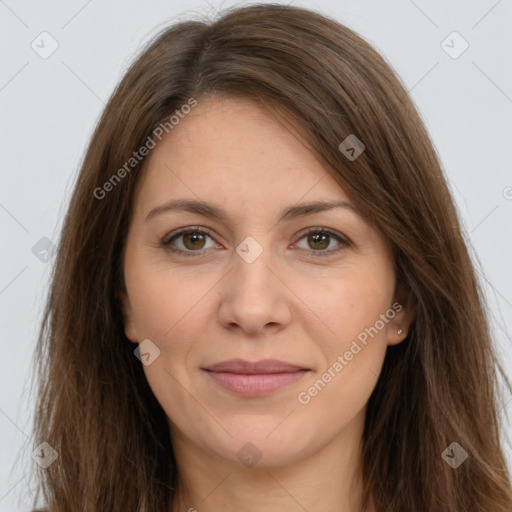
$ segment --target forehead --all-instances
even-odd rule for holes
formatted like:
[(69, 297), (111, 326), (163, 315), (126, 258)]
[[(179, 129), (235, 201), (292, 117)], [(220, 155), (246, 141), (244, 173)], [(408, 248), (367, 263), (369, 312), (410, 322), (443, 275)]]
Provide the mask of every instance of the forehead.
[(146, 159), (143, 179), (140, 184), (140, 200), (148, 209), (152, 203), (185, 196), (234, 203), (257, 203), (261, 206), (269, 207), (276, 204), (298, 201), (302, 198), (311, 200), (318, 199), (349, 200), (346, 194), (300, 135), (301, 128), (290, 119), (283, 118), (282, 114), (276, 116), (255, 102), (245, 99), (213, 98), (198, 101), (198, 105), (188, 114), (159, 142)]

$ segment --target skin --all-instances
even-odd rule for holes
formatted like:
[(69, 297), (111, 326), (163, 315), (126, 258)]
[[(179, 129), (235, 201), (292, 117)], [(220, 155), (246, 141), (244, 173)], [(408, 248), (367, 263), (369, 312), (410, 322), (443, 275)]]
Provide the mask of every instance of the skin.
[[(174, 504), (182, 511), (299, 511), (346, 512), (358, 510), (361, 486), (357, 471), (366, 405), (380, 373), (387, 347), (405, 339), (412, 318), (404, 307), (367, 343), (306, 405), (299, 402), (298, 393), (306, 391), (346, 352), (361, 331), (373, 325), (398, 300), (405, 305), (404, 291), (396, 283), (390, 244), (355, 212), (343, 207), (277, 223), (278, 213), (285, 207), (315, 200), (351, 200), (307, 147), (263, 108), (248, 100), (206, 97), (151, 151), (136, 195), (123, 264), (127, 293), (123, 298), (126, 336), (136, 344), (148, 338), (161, 352), (144, 370), (151, 388), (167, 415), (180, 477), (180, 487)], [(272, 357), (311, 369), (300, 381), (261, 398), (239, 397), (218, 386), (202, 368), (234, 357), (253, 361)], [(225, 209), (229, 218), (223, 222), (192, 213), (172, 211), (144, 220), (151, 209), (177, 197), (210, 201)], [(161, 244), (172, 232), (189, 227), (209, 230), (211, 234), (195, 240), (190, 234), (175, 238), (172, 245), (192, 256), (173, 254)], [(248, 235), (254, 238), (264, 251), (250, 264), (235, 251)], [(303, 233), (308, 228), (329, 228), (351, 244), (345, 247), (332, 235), (325, 243)], [(236, 454), (250, 441), (262, 457), (252, 468), (242, 462)], [(321, 250), (328, 256), (314, 256)]]

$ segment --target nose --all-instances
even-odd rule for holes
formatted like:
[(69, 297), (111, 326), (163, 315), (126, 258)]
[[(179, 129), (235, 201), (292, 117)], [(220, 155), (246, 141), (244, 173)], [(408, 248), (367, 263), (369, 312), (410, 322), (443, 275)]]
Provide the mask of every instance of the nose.
[(276, 332), (286, 327), (291, 322), (291, 302), (293, 298), (293, 294), (287, 286), (269, 250), (265, 250), (253, 261), (245, 259), (237, 253), (233, 253), (233, 266), (225, 278), (221, 281), (219, 290), (220, 298), (218, 313), (219, 322), (226, 328), (232, 330), (239, 329), (248, 335), (254, 335), (264, 334), (269, 330)]

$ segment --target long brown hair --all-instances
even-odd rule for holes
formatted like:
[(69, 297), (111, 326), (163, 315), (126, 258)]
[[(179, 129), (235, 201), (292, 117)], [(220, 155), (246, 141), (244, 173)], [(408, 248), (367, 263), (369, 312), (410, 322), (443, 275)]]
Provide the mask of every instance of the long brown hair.
[[(137, 57), (114, 92), (95, 129), (78, 176), (63, 225), (35, 358), (38, 388), (34, 446), (46, 441), (58, 454), (58, 459), (45, 470), (36, 466), (35, 478), (51, 512), (135, 510), (168, 511), (179, 479), (165, 414), (152, 392), (130, 342), (125, 338), (119, 293), (123, 290), (122, 259), (136, 186), (144, 168), (143, 162), (127, 169), (125, 164), (169, 116), (192, 98), (199, 102), (213, 94), (251, 98), (272, 111), (284, 110), (303, 130), (311, 147), (363, 213), (392, 243), (397, 277), (409, 290), (409, 305), (416, 313), (407, 340), (387, 350), (381, 375), (368, 403), (360, 471), (364, 478), (363, 511), (373, 503), (378, 512), (512, 511), (512, 489), (499, 437), (499, 374), (510, 387), (493, 347), (484, 300), (436, 151), (406, 89), (387, 63), (368, 43), (342, 24), (309, 10), (291, 6), (267, 4), (231, 9), (214, 22), (186, 21), (165, 28)], [(338, 147), (351, 133), (366, 145), (363, 154), (351, 161)], [(455, 441), (469, 455), (455, 470), (442, 454)], [(125, 166), (125, 173), (114, 182), (112, 176)]]

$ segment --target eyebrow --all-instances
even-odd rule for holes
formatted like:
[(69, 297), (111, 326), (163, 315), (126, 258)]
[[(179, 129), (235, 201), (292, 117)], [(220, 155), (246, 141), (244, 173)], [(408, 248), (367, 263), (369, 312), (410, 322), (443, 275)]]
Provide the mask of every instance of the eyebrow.
[[(173, 199), (150, 210), (145, 219), (146, 222), (155, 217), (162, 214), (175, 211), (180, 211), (187, 212), (206, 217), (220, 222), (226, 224), (229, 219), (227, 212), (220, 207), (212, 203), (200, 200), (180, 199)], [(319, 200), (290, 206), (282, 210), (279, 215), (278, 222), (300, 218), (308, 215), (338, 208), (342, 208), (347, 209), (359, 215), (358, 211), (354, 205), (345, 201)]]

